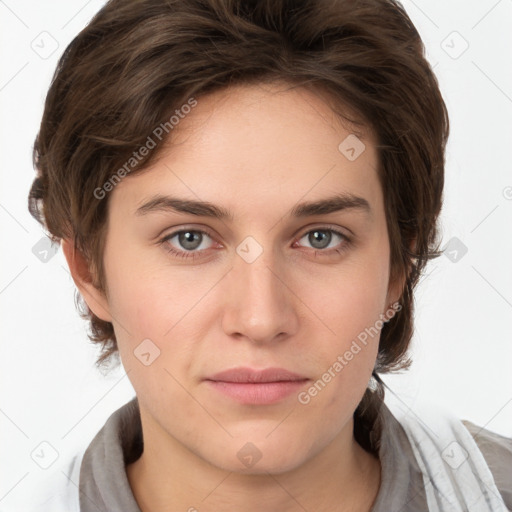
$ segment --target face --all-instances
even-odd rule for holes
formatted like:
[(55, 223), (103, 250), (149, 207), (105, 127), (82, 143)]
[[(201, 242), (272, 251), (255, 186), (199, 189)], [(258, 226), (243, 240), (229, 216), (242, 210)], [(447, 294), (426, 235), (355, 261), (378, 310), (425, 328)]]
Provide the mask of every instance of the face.
[[(389, 292), (389, 247), (382, 193), (377, 174), (377, 151), (370, 135), (358, 139), (339, 122), (322, 98), (308, 91), (268, 85), (238, 87), (199, 98), (196, 107), (176, 125), (172, 141), (155, 164), (140, 174), (126, 177), (110, 192), (108, 227), (104, 257), (108, 294), (87, 302), (99, 317), (113, 323), (123, 364), (137, 394), (143, 418), (144, 434), (163, 437), (212, 465), (235, 472), (283, 472), (300, 466), (343, 436), (352, 436), (352, 416), (368, 384), (377, 354), (379, 334), (375, 334), (394, 299)], [(242, 368), (257, 372), (226, 375), (216, 376), (221, 372)], [(284, 370), (258, 374), (268, 368)]]

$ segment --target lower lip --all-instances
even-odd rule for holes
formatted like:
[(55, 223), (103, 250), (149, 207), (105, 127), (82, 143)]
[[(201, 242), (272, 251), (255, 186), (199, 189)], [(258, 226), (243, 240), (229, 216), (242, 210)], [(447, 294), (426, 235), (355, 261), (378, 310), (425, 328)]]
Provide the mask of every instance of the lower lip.
[(269, 404), (277, 402), (287, 397), (303, 388), (308, 379), (299, 381), (288, 381), (257, 383), (239, 383), (216, 381), (207, 381), (213, 388), (227, 396), (243, 404)]

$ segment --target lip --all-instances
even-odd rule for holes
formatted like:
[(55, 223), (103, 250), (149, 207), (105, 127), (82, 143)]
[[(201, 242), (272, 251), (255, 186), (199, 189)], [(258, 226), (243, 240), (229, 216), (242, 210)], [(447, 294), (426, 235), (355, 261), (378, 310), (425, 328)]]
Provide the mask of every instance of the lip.
[(304, 386), (310, 379), (282, 368), (268, 368), (261, 370), (256, 370), (245, 367), (241, 367), (219, 372), (212, 376), (204, 379), (212, 388), (238, 402), (244, 404), (268, 404), (275, 403), (284, 399)]
[(212, 376), (207, 378), (206, 380), (227, 382), (236, 383), (264, 383), (286, 381), (293, 381), (306, 380), (307, 378), (298, 374), (289, 371), (283, 368), (272, 367), (260, 370), (252, 369), (248, 367), (238, 367), (217, 373)]

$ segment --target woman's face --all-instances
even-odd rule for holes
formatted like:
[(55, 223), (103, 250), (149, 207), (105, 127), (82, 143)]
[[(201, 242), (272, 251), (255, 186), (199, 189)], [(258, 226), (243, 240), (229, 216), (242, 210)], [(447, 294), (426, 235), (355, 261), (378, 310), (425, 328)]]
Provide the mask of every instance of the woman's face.
[[(352, 436), (352, 416), (368, 384), (376, 358), (381, 324), (396, 297), (388, 293), (389, 247), (382, 193), (377, 174), (377, 152), (372, 138), (358, 139), (340, 124), (321, 98), (303, 89), (279, 90), (274, 86), (241, 86), (197, 99), (197, 105), (174, 126), (172, 143), (153, 166), (140, 174), (126, 177), (110, 193), (108, 229), (104, 257), (109, 299), (89, 299), (89, 305), (98, 316), (113, 323), (123, 364), (139, 399), (145, 436), (163, 436), (217, 467), (239, 472), (281, 472), (294, 469), (324, 450), (340, 436)], [(239, 368), (258, 370), (280, 368), (296, 376), (265, 374), (267, 384), (248, 383), (247, 375), (215, 377), (218, 373)]]

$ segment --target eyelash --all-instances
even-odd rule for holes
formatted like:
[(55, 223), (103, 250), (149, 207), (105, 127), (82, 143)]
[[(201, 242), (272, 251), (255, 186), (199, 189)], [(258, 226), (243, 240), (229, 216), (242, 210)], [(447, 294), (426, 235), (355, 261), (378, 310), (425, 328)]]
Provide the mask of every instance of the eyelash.
[[(198, 229), (181, 229), (183, 230), (176, 231), (159, 240), (158, 244), (163, 245), (165, 250), (177, 258), (188, 259), (195, 259), (202, 256), (200, 253), (209, 250), (205, 249), (200, 251), (179, 251), (167, 242), (179, 234), (188, 232), (204, 234), (213, 239), (212, 235), (206, 231)], [(313, 249), (315, 257), (319, 254), (322, 256), (329, 256), (335, 253), (341, 254), (347, 250), (352, 244), (351, 239), (343, 233), (335, 229), (328, 227), (318, 227), (305, 232), (297, 239), (297, 241), (301, 239), (305, 236), (315, 231), (325, 232), (329, 232), (339, 236), (342, 240), (340, 243), (342, 247), (327, 249), (328, 250), (317, 249)]]

